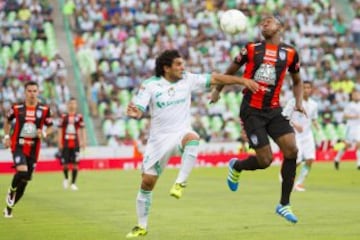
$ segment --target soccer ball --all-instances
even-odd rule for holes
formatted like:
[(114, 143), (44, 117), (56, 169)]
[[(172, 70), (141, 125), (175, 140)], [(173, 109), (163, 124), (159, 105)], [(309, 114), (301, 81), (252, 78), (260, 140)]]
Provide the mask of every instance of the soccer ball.
[(220, 15), (220, 26), (223, 32), (233, 35), (243, 31), (246, 29), (247, 23), (247, 18), (243, 13), (242, 11), (234, 9), (232, 9), (226, 11)]

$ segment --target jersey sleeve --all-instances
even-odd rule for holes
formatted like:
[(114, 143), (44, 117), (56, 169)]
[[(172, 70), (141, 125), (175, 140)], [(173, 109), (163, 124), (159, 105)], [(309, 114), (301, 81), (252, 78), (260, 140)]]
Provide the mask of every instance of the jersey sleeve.
[(61, 115), (58, 122), (57, 127), (61, 129), (62, 127), (63, 129), (64, 123), (64, 115)]
[(143, 112), (145, 112), (150, 102), (151, 96), (151, 88), (150, 84), (142, 84), (139, 88), (138, 93), (134, 96), (133, 101), (134, 103), (137, 107), (139, 109)]
[(84, 119), (83, 121), (83, 117), (80, 113), (78, 116), (78, 125), (80, 128), (84, 128), (85, 126)]
[(53, 125), (53, 121), (51, 112), (50, 108), (49, 108), (46, 114), (44, 124), (45, 122), (46, 127), (47, 125), (48, 127)]
[(191, 91), (205, 90), (210, 89), (211, 75), (212, 74), (195, 74), (187, 72), (186, 72), (184, 76), (184, 80), (185, 78), (187, 82), (188, 81), (191, 87)]
[(344, 115), (351, 115), (353, 112), (352, 104), (350, 103), (349, 105), (348, 103), (344, 109)]
[(15, 118), (15, 114), (14, 105), (12, 105), (10, 109), (8, 111), (6, 115), (8, 121), (10, 122)]
[(233, 62), (237, 64), (242, 66), (244, 64), (248, 61), (248, 52), (249, 44), (246, 45), (246, 46), (242, 48), (238, 55), (235, 57)]
[(317, 120), (318, 118), (318, 106), (316, 102), (314, 102), (314, 110), (311, 117), (312, 120)]
[(299, 56), (296, 50), (293, 51), (295, 51), (294, 55), (293, 60), (289, 66), (288, 71), (291, 73), (298, 73), (300, 70), (300, 61)]
[(288, 101), (284, 108), (283, 107), (282, 115), (288, 119), (289, 120), (290, 120), (294, 111), (295, 103), (295, 99), (290, 99), (292, 100)]

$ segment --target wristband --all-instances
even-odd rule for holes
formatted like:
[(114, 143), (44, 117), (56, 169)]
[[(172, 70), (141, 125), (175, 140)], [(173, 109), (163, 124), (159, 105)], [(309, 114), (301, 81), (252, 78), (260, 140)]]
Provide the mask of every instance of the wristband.
[(4, 135), (3, 139), (6, 140), (6, 139), (10, 139), (10, 138), (9, 134), (5, 134), (7, 135)]

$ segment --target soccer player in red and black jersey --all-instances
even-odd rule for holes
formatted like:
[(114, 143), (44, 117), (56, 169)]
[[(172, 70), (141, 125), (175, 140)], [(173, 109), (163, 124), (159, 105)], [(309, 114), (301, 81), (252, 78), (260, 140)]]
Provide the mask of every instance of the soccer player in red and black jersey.
[[(226, 74), (234, 75), (245, 63), (244, 77), (254, 79), (261, 86), (259, 91), (255, 92), (244, 89), (243, 93), (244, 95), (240, 110), (240, 116), (251, 147), (255, 149), (256, 156), (250, 156), (246, 159), (242, 160), (236, 159), (231, 159), (229, 163), (229, 171), (227, 180), (229, 188), (233, 191), (237, 190), (240, 173), (245, 170), (251, 170), (264, 169), (270, 166), (273, 157), (268, 138), (268, 135), (278, 144), (284, 156), (284, 162), (282, 166), (281, 173), (283, 179), (280, 203), (276, 208), (276, 213), (293, 223), (297, 223), (298, 219), (293, 213), (290, 206), (290, 195), (293, 187), (296, 170), (297, 147), (296, 145), (294, 131), (289, 122), (281, 113), (282, 109), (279, 103), (279, 97), (286, 72), (289, 71), (293, 82), (293, 90), (296, 101), (295, 110), (305, 113), (302, 103), (302, 82), (299, 75), (299, 69), (300, 65), (299, 58), (297, 51), (291, 46), (281, 42), (280, 37), (282, 29), (282, 24), (279, 18), (273, 15), (268, 15), (263, 18), (260, 24), (261, 29), (264, 40), (259, 42), (249, 43), (244, 47), (234, 61), (228, 68)], [(222, 86), (212, 91), (211, 102), (217, 102)]]
[[(39, 88), (37, 82), (30, 81), (25, 84), (25, 102), (12, 105), (5, 119), (4, 126), (5, 137), (4, 138), (4, 147), (10, 147), (12, 152), (14, 165), (16, 169), (16, 172), (11, 183), (6, 200), (7, 207), (4, 210), (4, 217), (8, 218), (12, 217), (12, 210), (16, 203), (20, 200), (23, 195), (28, 182), (30, 181), (38, 159), (41, 142), (41, 140), (52, 132), (52, 120), (49, 106), (43, 104), (38, 101)], [(11, 124), (15, 124), (13, 126), (11, 136), (10, 134)], [(46, 131), (42, 128), (47, 125)]]
[(61, 119), (59, 123), (58, 140), (59, 138), (59, 149), (61, 153), (61, 162), (63, 166), (63, 171), (65, 178), (63, 182), (64, 189), (68, 188), (69, 183), (68, 176), (69, 164), (72, 164), (72, 176), (70, 189), (74, 190), (78, 190), (78, 187), (75, 185), (78, 171), (78, 165), (80, 150), (80, 148), (84, 149), (85, 147), (86, 141), (83, 118), (81, 114), (77, 113), (77, 102), (75, 98), (71, 98), (68, 103), (68, 111), (66, 114), (62, 114)]

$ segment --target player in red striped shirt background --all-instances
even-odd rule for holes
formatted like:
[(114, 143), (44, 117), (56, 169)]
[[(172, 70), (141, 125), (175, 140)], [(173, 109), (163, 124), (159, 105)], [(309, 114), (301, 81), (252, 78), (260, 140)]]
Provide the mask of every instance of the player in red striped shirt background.
[[(20, 103), (13, 104), (5, 119), (4, 126), (4, 130), (5, 134), (4, 139), (4, 145), (6, 148), (10, 147), (12, 152), (14, 165), (16, 172), (13, 177), (6, 199), (6, 203), (7, 205), (3, 212), (5, 218), (11, 218), (13, 209), (15, 205), (22, 197), (35, 169), (39, 154), (41, 144), (41, 140), (51, 133), (53, 124), (49, 106), (39, 102), (38, 98), (39, 92), (39, 87), (37, 83), (33, 81), (30, 81), (25, 84), (25, 101)], [(46, 131), (42, 128), (47, 125)]]
[(76, 181), (78, 173), (78, 165), (80, 153), (80, 148), (84, 149), (86, 145), (86, 136), (84, 126), (83, 116), (77, 112), (77, 102), (75, 98), (71, 98), (68, 103), (67, 108), (68, 112), (61, 115), (61, 118), (58, 127), (59, 127), (58, 134), (58, 141), (59, 149), (61, 157), (61, 163), (63, 167), (64, 179), (63, 186), (66, 190), (69, 186), (69, 178), (68, 173), (69, 169), (69, 165), (72, 165), (72, 175), (70, 188), (73, 190), (78, 190), (78, 187), (76, 185)]

